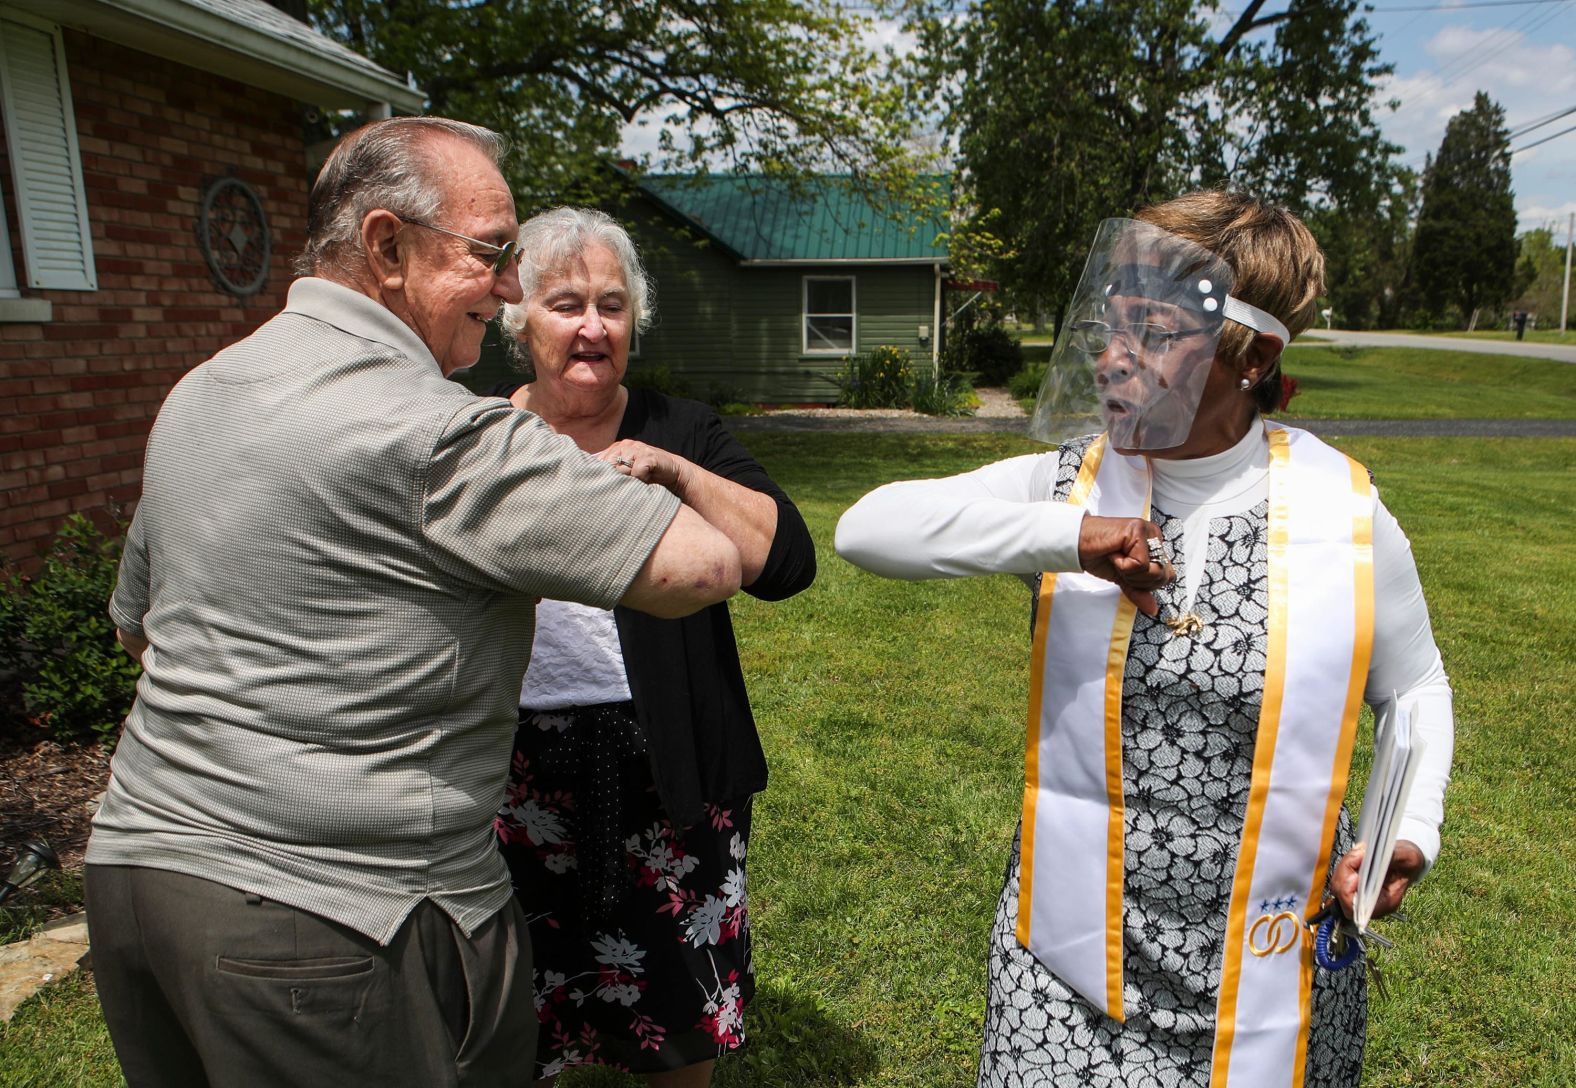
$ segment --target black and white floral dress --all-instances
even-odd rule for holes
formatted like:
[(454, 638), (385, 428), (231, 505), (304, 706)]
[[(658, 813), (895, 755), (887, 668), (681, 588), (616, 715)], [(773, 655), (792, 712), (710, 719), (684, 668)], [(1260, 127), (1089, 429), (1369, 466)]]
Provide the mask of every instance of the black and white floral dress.
[[(1252, 772), (1267, 640), (1267, 502), (1242, 513), (1209, 520), (1206, 564), (1191, 607), (1205, 623), (1195, 634), (1178, 635), (1157, 619), (1137, 614), (1124, 679), (1122, 737), (1125, 850), (1123, 948), (1125, 1023), (1119, 1023), (1079, 996), (1016, 941), (1020, 854), (1014, 842), (990, 941), (988, 1002), (978, 1084), (983, 1088), (1174, 1088), (1209, 1084), (1226, 918)], [(1316, 969), (1305, 1085), (1311, 1088), (1357, 1086), (1362, 1063), (1366, 1002), (1364, 975), (1355, 969), (1334, 973)], [(1054, 498), (1064, 501), (1076, 478), (1086, 441), (1062, 448)], [(1153, 514), (1174, 554), (1182, 554), (1181, 522), (1157, 507)], [(1333, 857), (1349, 849), (1352, 827), (1343, 809)], [(1176, 605), (1161, 594), (1162, 618)]]

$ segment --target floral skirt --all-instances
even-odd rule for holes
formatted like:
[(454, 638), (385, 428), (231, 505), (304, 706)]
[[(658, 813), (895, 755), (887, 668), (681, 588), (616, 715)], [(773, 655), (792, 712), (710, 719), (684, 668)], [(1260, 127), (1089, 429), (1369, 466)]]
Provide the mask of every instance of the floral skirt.
[(743, 1007), (753, 996), (754, 980), (744, 878), (751, 803), (707, 805), (705, 819), (691, 828), (677, 828), (666, 818), (654, 785), (644, 741), (628, 702), (541, 712), (522, 711), (507, 792), (495, 826), (532, 939), (535, 996), (541, 1024), (535, 1076), (546, 1079), (577, 1065), (599, 1064), (634, 1073), (660, 1072), (716, 1058), (744, 1045)]

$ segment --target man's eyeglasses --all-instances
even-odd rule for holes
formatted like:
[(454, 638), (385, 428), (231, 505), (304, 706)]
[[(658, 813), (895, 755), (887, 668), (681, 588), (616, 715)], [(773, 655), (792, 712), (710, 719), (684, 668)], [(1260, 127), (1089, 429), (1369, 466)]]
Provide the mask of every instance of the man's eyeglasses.
[(1151, 357), (1162, 357), (1177, 340), (1209, 331), (1204, 328), (1173, 330), (1159, 324), (1140, 322), (1116, 326), (1093, 320), (1076, 321), (1069, 330), (1069, 345), (1077, 350), (1091, 354), (1098, 354), (1107, 350), (1113, 340), (1120, 339), (1130, 353), (1137, 350)]
[(491, 271), (494, 276), (500, 275), (512, 264), (516, 263), (520, 257), (520, 246), (517, 240), (512, 240), (500, 246), (448, 229), (409, 218), (402, 218), (402, 222), (449, 235), (467, 242), (482, 251), (475, 256), (491, 261)]

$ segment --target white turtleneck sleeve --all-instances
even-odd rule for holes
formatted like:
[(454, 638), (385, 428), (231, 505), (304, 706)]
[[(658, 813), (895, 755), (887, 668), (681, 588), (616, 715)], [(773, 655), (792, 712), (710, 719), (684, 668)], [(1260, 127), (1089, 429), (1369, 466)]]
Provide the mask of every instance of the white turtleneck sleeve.
[(907, 580), (998, 573), (1029, 575), (1044, 571), (1075, 571), (1080, 569), (1078, 554), (1079, 529), (1085, 512), (1074, 506), (1046, 501), (1053, 495), (1057, 458), (1054, 453), (1016, 457), (950, 478), (904, 481), (884, 485), (869, 493), (843, 514), (836, 529), (835, 546), (840, 557), (872, 573)]

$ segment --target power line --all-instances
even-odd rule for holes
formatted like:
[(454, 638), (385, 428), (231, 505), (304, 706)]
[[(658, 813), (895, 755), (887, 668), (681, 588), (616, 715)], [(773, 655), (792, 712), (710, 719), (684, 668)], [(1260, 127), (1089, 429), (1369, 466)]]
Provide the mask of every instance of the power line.
[(1405, 12), (1453, 11), (1476, 8), (1492, 8), (1516, 6), (1538, 6), (1546, 4), (1563, 2), (1563, 0), (1476, 0), (1478, 2), (1456, 3), (1448, 1), (1430, 5), (1411, 6), (1377, 7), (1372, 8), (1373, 14), (1383, 14)]
[(1576, 126), (1571, 127), (1521, 147), (1510, 150), (1508, 154), (1512, 156), (1551, 141), (1559, 137), (1576, 131)]
[(1521, 14), (1508, 25), (1488, 31), (1477, 49), (1464, 52), (1432, 74), (1437, 83), (1435, 88), (1402, 105), (1396, 112), (1396, 117), (1426, 104), (1445, 92), (1453, 83), (1531, 35), (1569, 6), (1569, 0), (1557, 0), (1559, 6), (1548, 12), (1533, 11)]
[[(1434, 99), (1447, 90), (1453, 82), (1495, 57), (1545, 25), (1571, 5), (1570, 0), (1558, 0), (1559, 6), (1550, 11), (1527, 13), (1534, 17), (1523, 27), (1516, 27), (1515, 23), (1526, 19), (1526, 15), (1518, 16), (1511, 25), (1491, 32), (1484, 44), (1503, 36), (1503, 41), (1486, 50), (1464, 54), (1434, 74), (1434, 78), (1439, 81), (1435, 88), (1403, 104), (1395, 113), (1397, 117)], [(1427, 156), (1427, 151), (1407, 157), (1406, 165), (1420, 165)], [(1471, 62), (1462, 67), (1457, 67), (1463, 59)]]
[(1576, 105), (1556, 112), (1536, 121), (1524, 125), (1507, 133), (1507, 139), (1514, 140), (1538, 128), (1576, 112)]

